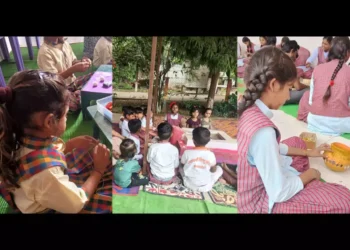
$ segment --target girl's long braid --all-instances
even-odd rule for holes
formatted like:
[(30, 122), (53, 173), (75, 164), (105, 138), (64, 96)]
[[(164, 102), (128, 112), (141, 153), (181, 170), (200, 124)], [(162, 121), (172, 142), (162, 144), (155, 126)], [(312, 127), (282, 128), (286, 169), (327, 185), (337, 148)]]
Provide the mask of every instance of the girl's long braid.
[(239, 102), (238, 107), (238, 112), (239, 116), (241, 116), (243, 112), (254, 104), (256, 100), (260, 98), (261, 94), (264, 90), (267, 84), (266, 73), (268, 69), (266, 67), (261, 73), (256, 75), (254, 79), (253, 79), (247, 83), (247, 88), (244, 93), (242, 100)]
[(331, 95), (331, 88), (334, 84), (334, 81), (338, 73), (342, 67), (344, 63), (344, 60), (342, 59), (340, 59), (337, 66), (334, 71), (332, 75), (330, 83), (323, 97), (323, 101), (326, 102), (328, 101)]

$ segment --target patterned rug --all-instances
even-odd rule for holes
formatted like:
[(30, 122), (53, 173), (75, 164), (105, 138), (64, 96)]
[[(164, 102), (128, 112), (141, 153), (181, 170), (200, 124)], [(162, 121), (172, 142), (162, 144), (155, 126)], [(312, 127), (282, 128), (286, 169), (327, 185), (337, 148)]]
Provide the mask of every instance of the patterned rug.
[(161, 185), (154, 183), (150, 182), (148, 185), (144, 186), (144, 191), (153, 194), (169, 196), (181, 198), (185, 199), (202, 200), (213, 203), (219, 205), (227, 206), (232, 207), (236, 207), (237, 196), (237, 192), (231, 185), (225, 184), (220, 181), (216, 183), (211, 191), (207, 193), (196, 192), (189, 189), (184, 186), (180, 177), (176, 182), (170, 185)]
[(148, 185), (144, 186), (144, 191), (149, 193), (161, 195), (169, 196), (187, 199), (202, 200), (204, 200), (204, 195), (200, 192), (195, 192), (189, 189), (182, 185), (182, 182), (180, 178), (178, 178), (177, 181), (170, 185), (161, 185), (151, 182), (150, 181)]
[(237, 203), (237, 192), (235, 188), (230, 185), (221, 183), (222, 182), (217, 182), (214, 186), (213, 188), (208, 194), (212, 202), (218, 205), (230, 206), (231, 207), (236, 207)]
[(118, 186), (113, 183), (113, 191), (112, 195), (125, 196), (137, 196), (139, 192), (139, 188), (141, 187), (124, 188), (122, 188)]

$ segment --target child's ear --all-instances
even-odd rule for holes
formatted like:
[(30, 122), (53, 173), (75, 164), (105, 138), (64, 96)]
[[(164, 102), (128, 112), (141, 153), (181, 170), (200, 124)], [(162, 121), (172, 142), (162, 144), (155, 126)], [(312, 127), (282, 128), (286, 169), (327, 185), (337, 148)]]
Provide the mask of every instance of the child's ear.
[(51, 114), (47, 114), (44, 119), (44, 128), (48, 129), (52, 129), (55, 124), (55, 119), (54, 115), (50, 113)]
[(277, 81), (274, 77), (273, 80), (272, 78), (268, 84), (267, 90), (271, 91), (272, 92), (276, 92), (277, 88), (276, 88), (278, 84), (277, 85)]

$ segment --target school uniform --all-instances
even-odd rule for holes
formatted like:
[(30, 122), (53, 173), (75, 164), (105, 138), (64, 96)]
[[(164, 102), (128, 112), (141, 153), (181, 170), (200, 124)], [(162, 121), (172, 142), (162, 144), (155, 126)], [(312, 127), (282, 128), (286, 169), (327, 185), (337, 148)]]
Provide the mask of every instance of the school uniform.
[(111, 62), (112, 58), (112, 44), (111, 37), (101, 37), (98, 41), (94, 49), (93, 60), (93, 65), (97, 67), (98, 67), (101, 65), (108, 64)]
[(295, 64), (297, 67), (301, 66), (305, 66), (308, 58), (310, 57), (310, 51), (305, 48), (300, 46), (299, 50), (298, 51), (298, 58), (296, 58)]
[(181, 125), (181, 121), (183, 117), (183, 116), (178, 113), (174, 115), (175, 114), (169, 113), (165, 116), (165, 120), (171, 125), (180, 127)]
[(306, 63), (313, 63), (317, 58), (318, 62), (317, 65), (319, 65), (327, 62), (327, 60), (329, 52), (325, 52), (322, 48), (323, 47), (318, 47), (312, 52), (311, 56), (307, 59)]
[(130, 131), (128, 125), (129, 120), (128, 122), (128, 120), (124, 118), (124, 121), (123, 119), (121, 128), (122, 136), (123, 136), (127, 138), (131, 137), (130, 136)]
[(106, 172), (101, 180), (105, 184), (96, 194), (95, 192), (89, 202), (85, 190), (81, 187), (89, 176), (93, 166), (93, 160), (89, 153), (76, 148), (71, 152), (65, 155), (54, 147), (53, 143), (57, 138), (42, 139), (33, 137), (27, 137), (23, 139), (23, 144), (19, 151), (18, 162), (19, 160), (18, 172), (19, 176), (18, 180), (19, 188), (6, 189), (2, 182), (0, 186), (0, 193), (9, 204), (13, 208), (15, 212), (28, 213), (111, 213), (112, 197), (111, 186), (112, 176)]
[[(145, 128), (146, 126), (146, 116), (144, 116), (141, 120), (141, 126)], [(153, 120), (151, 117), (150, 122), (150, 128), (154, 127), (153, 126)]]
[[(38, 52), (37, 61), (38, 66), (40, 70), (47, 71), (47, 72), (59, 74), (65, 71), (73, 65), (73, 61), (78, 60), (72, 49), (69, 43), (65, 41), (63, 44), (52, 45), (45, 42), (42, 44)], [(76, 76), (73, 74), (64, 80), (67, 86), (76, 80)]]
[(142, 153), (141, 155), (140, 147), (141, 143), (140, 142), (140, 137), (136, 134), (130, 134), (129, 139), (133, 140), (136, 146), (137, 151), (133, 159), (139, 161), (137, 160), (141, 160), (143, 157)]
[[(68, 69), (73, 66), (73, 62), (77, 60), (77, 58), (72, 49), (69, 43), (65, 41), (63, 44), (59, 44), (55, 45), (44, 42), (38, 51), (37, 62), (39, 69), (45, 71), (52, 73), (60, 74)], [(81, 105), (80, 101), (81, 97), (80, 90), (90, 78), (92, 74), (88, 74), (77, 78), (73, 73), (71, 76), (67, 77), (64, 81), (68, 87), (70, 94), (70, 98), (69, 109), (72, 111), (76, 111), (80, 109)]]
[(151, 145), (148, 152), (147, 157), (147, 161), (149, 162), (150, 166), (151, 173), (153, 177), (160, 181), (167, 181), (172, 180), (175, 175), (175, 170), (179, 165), (179, 153), (177, 148), (168, 142), (164, 143), (156, 143)]
[(331, 95), (327, 103), (323, 103), (323, 97), (330, 83), (331, 77), (338, 64), (339, 60), (336, 59), (316, 67), (313, 74), (310, 85), (310, 91), (305, 93), (300, 102), (298, 113), (298, 119), (308, 123), (308, 129), (315, 132), (333, 135), (339, 135), (345, 133), (350, 133), (350, 68), (344, 63), (342, 67), (337, 74), (332, 87), (331, 85)]
[(306, 144), (298, 137), (292, 137), (280, 143), (281, 136), (278, 129), (271, 120), (273, 114), (265, 104), (261, 101), (257, 100), (254, 105), (246, 110), (240, 118), (239, 122), (237, 139), (238, 143), (237, 194), (237, 206), (239, 213), (350, 213), (350, 190), (341, 185), (328, 183), (324, 183), (318, 180), (314, 180), (304, 187), (299, 175), (303, 172), (309, 169), (309, 161), (307, 157), (298, 156), (294, 157), (286, 156), (289, 147), (294, 147), (306, 149)]
[(196, 147), (195, 149), (185, 150), (182, 156), (181, 162), (184, 166), (180, 170), (181, 175), (183, 176), (184, 184), (187, 187), (195, 191), (204, 192), (209, 192), (217, 181), (222, 176), (223, 172), (222, 168), (219, 165), (214, 173), (210, 172), (211, 167), (216, 166), (216, 158), (213, 152), (208, 149), (204, 147)]

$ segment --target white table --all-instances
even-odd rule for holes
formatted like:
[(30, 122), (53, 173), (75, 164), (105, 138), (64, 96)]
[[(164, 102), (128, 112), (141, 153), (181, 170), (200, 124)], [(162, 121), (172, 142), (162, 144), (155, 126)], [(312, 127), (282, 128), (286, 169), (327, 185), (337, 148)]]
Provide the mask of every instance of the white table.
[[(299, 136), (303, 132), (312, 132), (307, 129), (307, 124), (303, 122), (299, 121), (295, 118), (287, 114), (280, 110), (276, 110), (278, 111), (273, 111), (274, 115), (272, 120), (279, 129), (281, 133), (281, 140), (283, 140), (293, 136)], [(330, 183), (334, 183), (341, 184), (345, 186), (350, 189), (350, 170), (343, 172), (335, 172), (327, 168), (322, 158), (310, 158), (310, 166), (320, 171), (321, 173), (321, 178)], [(350, 141), (340, 136), (336, 137), (324, 135), (316, 133), (317, 137), (317, 146), (321, 145), (322, 143), (326, 143), (330, 144), (334, 142), (339, 142), (350, 146)]]

